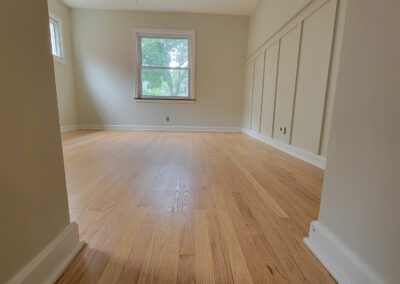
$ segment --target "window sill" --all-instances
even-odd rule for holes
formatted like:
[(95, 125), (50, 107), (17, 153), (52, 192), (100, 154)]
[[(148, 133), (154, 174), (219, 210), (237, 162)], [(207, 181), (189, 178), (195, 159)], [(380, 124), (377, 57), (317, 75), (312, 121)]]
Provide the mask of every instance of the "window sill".
[(157, 103), (174, 104), (192, 104), (196, 102), (194, 99), (151, 99), (135, 98), (135, 102), (138, 103)]
[(66, 64), (66, 61), (64, 57), (60, 57), (53, 55), (53, 61), (56, 62), (63, 64)]

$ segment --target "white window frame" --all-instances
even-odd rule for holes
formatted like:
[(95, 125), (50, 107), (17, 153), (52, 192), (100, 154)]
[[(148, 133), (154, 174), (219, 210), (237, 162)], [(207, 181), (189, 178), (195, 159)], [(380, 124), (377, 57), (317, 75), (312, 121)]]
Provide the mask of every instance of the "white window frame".
[[(136, 42), (136, 69), (137, 73), (136, 80), (136, 92), (135, 99), (139, 101), (154, 102), (195, 102), (195, 30), (176, 30), (154, 29), (146, 29), (140, 28), (138, 29), (134, 29), (134, 33)], [(142, 71), (142, 61), (141, 42), (141, 38), (155, 38), (178, 39), (189, 39), (188, 68), (179, 68), (167, 67), (164, 69), (188, 70), (189, 74), (189, 97), (159, 96), (150, 97), (150, 96), (142, 96), (142, 81), (141, 77)]]
[[(52, 22), (55, 24), (56, 24), (57, 30), (58, 42), (55, 43), (59, 45), (61, 56), (59, 56), (53, 53), (52, 42), (51, 43), (51, 51), (54, 59), (62, 63), (66, 63), (65, 60), (64, 49), (63, 45), (62, 22), (59, 17), (56, 16), (51, 13), (50, 12), (49, 19), (49, 25), (51, 21)], [(52, 40), (51, 35), (50, 33), (50, 40)]]

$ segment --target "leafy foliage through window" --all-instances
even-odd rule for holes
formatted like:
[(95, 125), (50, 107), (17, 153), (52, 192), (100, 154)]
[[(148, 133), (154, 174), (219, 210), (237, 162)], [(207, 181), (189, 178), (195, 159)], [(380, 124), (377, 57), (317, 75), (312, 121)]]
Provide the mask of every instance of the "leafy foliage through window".
[(139, 35), (139, 76), (140, 98), (167, 99), (188, 99), (192, 98), (191, 89), (192, 82), (191, 77), (192, 73), (191, 69), (192, 65), (191, 60), (191, 37), (183, 35), (149, 35)]

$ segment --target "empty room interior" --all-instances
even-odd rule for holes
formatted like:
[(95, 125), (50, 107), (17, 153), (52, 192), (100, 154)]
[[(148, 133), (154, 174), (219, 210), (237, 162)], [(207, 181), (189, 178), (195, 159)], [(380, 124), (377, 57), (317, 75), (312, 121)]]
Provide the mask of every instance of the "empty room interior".
[(400, 284), (400, 1), (393, 0), (0, 0), (0, 126), (0, 284), (86, 283), (299, 283)]

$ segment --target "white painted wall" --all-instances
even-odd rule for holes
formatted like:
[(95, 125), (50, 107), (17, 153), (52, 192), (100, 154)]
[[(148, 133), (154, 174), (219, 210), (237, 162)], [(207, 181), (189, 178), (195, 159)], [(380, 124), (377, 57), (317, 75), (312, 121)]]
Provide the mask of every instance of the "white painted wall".
[(0, 166), (0, 283), (4, 283), (29, 262), (51, 242), (69, 224), (67, 196), (58, 119), (56, 89), (49, 39), (48, 9), (46, 0), (20, 0), (2, 0), (0, 4), (0, 32), (3, 41), (0, 45), (1, 62), (0, 67), (0, 126), (1, 132), (0, 147), (1, 151)]
[[(327, 153), (335, 91), (343, 32), (346, 0), (298, 0), (294, 1), (266, 0), (261, 0), (250, 19), (249, 32), (248, 57), (249, 65), (253, 64), (253, 60), (273, 44), (280, 44), (280, 53), (278, 67), (276, 104), (275, 108), (263, 106), (262, 117), (266, 117), (265, 111), (272, 111), (274, 131), (272, 138), (282, 141), (291, 147), (312, 155), (323, 162)], [(300, 30), (301, 38), (287, 45), (285, 40), (294, 29)], [(245, 91), (245, 97), (249, 99), (253, 90), (248, 79)], [(286, 62), (290, 56), (283, 54), (290, 47), (293, 60)], [(264, 85), (264, 93), (274, 89)], [(290, 99), (284, 100), (284, 105), (280, 104), (284, 94)], [(250, 108), (251, 117), (255, 115)], [(290, 70), (296, 72), (290, 76)], [(286, 134), (280, 130), (286, 128)], [(245, 118), (250, 117), (245, 112)], [(266, 138), (271, 139), (270, 134)], [(255, 135), (259, 135), (256, 131)]]
[(63, 62), (54, 59), (54, 67), (56, 83), (57, 95), (59, 112), (60, 126), (63, 127), (72, 126), (78, 124), (78, 120), (75, 91), (74, 68), (74, 53), (72, 47), (72, 40), (70, 16), (70, 9), (59, 0), (48, 0), (49, 13), (61, 21), (62, 35), (64, 58)]
[[(108, 11), (77, 9), (72, 9), (72, 21), (76, 62), (76, 78), (79, 119), (81, 124), (103, 125), (192, 126), (217, 127), (241, 127), (242, 117), (244, 70), (244, 60), (246, 55), (248, 31), (248, 17), (240, 16), (206, 15), (193, 14)], [(159, 103), (137, 103), (134, 99), (134, 88), (136, 55), (133, 28), (187, 29), (196, 31), (196, 82), (195, 86), (196, 100), (195, 104)], [(166, 122), (166, 116), (170, 116), (171, 122)]]
[(348, 0), (348, 6), (336, 96), (326, 174), (319, 220), (331, 231), (340, 242), (389, 283), (400, 283), (400, 220), (400, 86), (400, 59), (399, 55), (400, 45), (399, 31), (400, 23), (400, 2), (396, 0)]

